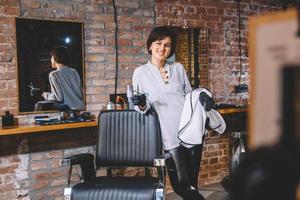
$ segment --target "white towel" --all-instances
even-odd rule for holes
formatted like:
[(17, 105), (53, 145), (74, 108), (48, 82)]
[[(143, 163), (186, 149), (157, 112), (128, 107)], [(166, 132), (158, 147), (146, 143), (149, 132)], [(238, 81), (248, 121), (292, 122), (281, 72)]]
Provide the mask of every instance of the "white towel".
[(207, 116), (209, 119), (209, 127), (211, 128), (217, 132), (221, 134), (225, 132), (226, 126), (226, 124), (223, 118), (220, 113), (216, 110), (215, 109), (211, 109), (211, 111), (207, 112)]
[(197, 88), (185, 96), (185, 100), (178, 132), (178, 137), (184, 146), (189, 147), (199, 144), (202, 144), (203, 135), (207, 134), (207, 131), (205, 127), (205, 123), (207, 118), (209, 117), (209, 126), (220, 134), (224, 132), (226, 128), (226, 125), (224, 120), (218, 111), (212, 109), (208, 112), (206, 112), (204, 107), (201, 104), (199, 100), (199, 96), (201, 92), (205, 92), (209, 96), (212, 98), (212, 93), (204, 88)]

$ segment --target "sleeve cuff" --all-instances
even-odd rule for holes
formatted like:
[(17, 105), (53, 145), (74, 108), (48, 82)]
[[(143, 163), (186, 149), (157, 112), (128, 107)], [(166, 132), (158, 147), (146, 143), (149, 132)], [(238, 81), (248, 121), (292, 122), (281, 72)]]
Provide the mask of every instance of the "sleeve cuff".
[(147, 99), (146, 104), (144, 107), (136, 106), (134, 106), (134, 109), (139, 112), (139, 113), (144, 114), (151, 108), (151, 105)]

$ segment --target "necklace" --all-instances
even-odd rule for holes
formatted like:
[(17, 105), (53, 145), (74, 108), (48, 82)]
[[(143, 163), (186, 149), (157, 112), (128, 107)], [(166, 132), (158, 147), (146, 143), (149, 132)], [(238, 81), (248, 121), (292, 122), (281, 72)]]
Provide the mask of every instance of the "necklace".
[[(163, 79), (164, 83), (167, 84), (169, 83), (169, 74), (168, 70), (165, 69), (165, 67), (158, 67), (158, 65), (155, 65), (153, 64), (157, 70), (158, 70), (160, 74), (162, 79)], [(151, 61), (150, 62), (151, 64)]]

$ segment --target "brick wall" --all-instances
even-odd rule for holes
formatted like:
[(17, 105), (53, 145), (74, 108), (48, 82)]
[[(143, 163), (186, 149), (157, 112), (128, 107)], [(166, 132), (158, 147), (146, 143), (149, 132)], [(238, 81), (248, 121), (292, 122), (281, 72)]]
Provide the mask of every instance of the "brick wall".
[[(63, 188), (65, 187), (68, 170), (67, 168), (60, 168), (59, 163), (60, 159), (74, 154), (90, 152), (94, 153), (94, 146), (96, 139), (96, 129), (89, 129), (85, 129), (58, 131), (54, 131), (46, 133), (36, 134), (28, 134), (13, 136), (2, 136), (0, 140), (0, 200), (13, 200), (17, 199), (24, 200), (32, 199), (36, 200), (43, 199), (63, 199)], [(75, 170), (71, 180), (78, 183), (79, 177)]]
[[(145, 48), (145, 41), (155, 22), (159, 25), (166, 25), (200, 27), (210, 29), (210, 69), (209, 73), (210, 87), (218, 101), (247, 104), (248, 93), (234, 94), (234, 85), (238, 84), (239, 70), (239, 65), (237, 5), (233, 0), (211, 1), (207, 0), (197, 1), (190, 0), (187, 5), (184, 1), (162, 0), (153, 1), (141, 0), (130, 1), (116, 0), (117, 7), (119, 28), (119, 69), (118, 92), (125, 92), (125, 86), (131, 82), (131, 76), (135, 67), (143, 63), (149, 58)], [(14, 17), (23, 17), (83, 21), (85, 26), (84, 38), (86, 75), (85, 80), (87, 110), (97, 113), (105, 104), (108, 99), (108, 94), (114, 92), (114, 85), (115, 69), (113, 8), (110, 0), (94, 0), (88, 1), (80, 0), (51, 1), (35, 0), (1, 0), (0, 5), (0, 20), (1, 24), (0, 35), (0, 115), (7, 109), (17, 115), (18, 98), (17, 87), (15, 30), (14, 23)], [(241, 3), (242, 28), (241, 32), (242, 40), (242, 60), (243, 66), (242, 83), (249, 83), (247, 31), (247, 17), (253, 15), (279, 9), (269, 1), (260, 0), (249, 3)]]
[[(108, 100), (108, 94), (114, 92), (115, 63), (113, 9), (111, 0), (73, 0), (55, 1), (33, 0), (0, 0), (0, 114), (2, 115), (6, 109), (17, 115), (18, 98), (17, 89), (16, 49), (14, 19), (16, 17), (23, 17), (83, 21), (85, 38), (84, 39), (86, 76), (85, 80), (87, 109), (96, 114)], [(67, 131), (60, 133), (48, 133), (44, 135), (4, 136), (0, 137), (0, 200), (7, 200), (20, 199), (24, 200), (33, 199), (63, 199), (62, 194), (66, 178), (66, 169), (57, 167), (59, 159), (65, 156), (77, 153), (94, 152), (93, 144), (97, 139), (87, 131), (79, 132), (72, 132), (71, 136)], [(148, 59), (145, 44), (146, 39), (155, 22), (153, 8), (154, 3), (146, 0), (129, 1), (123, 0), (116, 0), (119, 26), (119, 86), (117, 92), (125, 92), (125, 86), (131, 82), (132, 73), (135, 67), (143, 63)], [(22, 115), (18, 116), (20, 123), (31, 123), (34, 115)], [(79, 182), (76, 173), (72, 178), (74, 182)]]
[[(155, 24), (180, 26), (203, 27), (210, 29), (210, 64), (209, 68), (210, 86), (217, 99), (224, 102), (246, 103), (248, 98), (247, 93), (235, 94), (232, 89), (238, 81), (238, 60), (237, 9), (235, 1), (225, 0), (216, 1), (204, 0), (190, 0), (186, 1), (176, 0), (156, 0), (156, 2), (147, 0), (117, 0), (119, 29), (120, 61), (119, 83), (118, 92), (125, 92), (125, 85), (131, 82), (131, 76), (135, 67), (149, 59), (144, 45), (149, 32)], [(86, 75), (85, 80), (87, 109), (96, 114), (108, 100), (108, 94), (114, 92), (115, 61), (114, 48), (114, 34), (113, 11), (111, 0), (66, 0), (62, 1), (26, 0), (0, 0), (0, 115), (7, 109), (17, 114), (16, 54), (14, 17), (29, 17), (38, 18), (83, 21), (85, 26), (85, 59)], [(94, 151), (91, 140), (93, 136), (88, 137), (75, 133), (78, 137), (73, 138), (65, 132), (57, 141), (52, 133), (48, 135), (31, 137), (27, 135), (3, 137), (0, 138), (1, 147), (0, 164), (0, 199), (62, 199), (62, 190), (65, 177), (65, 169), (56, 168), (60, 157), (78, 152)], [(200, 178), (200, 184), (206, 184), (220, 181), (228, 172), (228, 164), (230, 143), (228, 133), (221, 136), (210, 133), (205, 142)], [(242, 13), (243, 27), (242, 31), (243, 65), (243, 72), (242, 82), (248, 83), (249, 75), (247, 48), (247, 25), (246, 17), (252, 15), (270, 11), (277, 8), (269, 1), (262, 0), (249, 3), (242, 3)], [(21, 123), (31, 122), (33, 115), (18, 116)]]
[[(156, 0), (156, 25), (164, 25), (198, 27), (206, 28), (210, 29), (210, 49), (209, 53), (210, 59), (210, 68), (209, 72), (210, 84), (210, 88), (218, 102), (228, 102), (240, 104), (247, 104), (248, 97), (248, 93), (244, 93), (238, 94), (234, 93), (234, 86), (238, 84), (239, 70), (238, 20), (237, 4), (235, 0), (220, 0), (216, 1), (206, 0), (189, 0), (185, 1), (177, 0)], [(279, 8), (274, 1), (257, 0), (255, 1), (241, 1), (241, 20), (242, 24), (241, 29), (242, 61), (243, 66), (241, 83), (249, 83), (248, 49), (247, 38), (248, 29), (247, 24), (247, 17), (276, 10)]]
[[(159, 25), (183, 26), (208, 28), (210, 34), (209, 57), (210, 61), (209, 66), (209, 79), (210, 83), (206, 84), (213, 93), (217, 101), (222, 102), (241, 104), (247, 104), (248, 100), (248, 93), (242, 93), (238, 94), (234, 92), (234, 86), (239, 83), (239, 55), (238, 32), (238, 12), (236, 0), (220, 0), (216, 1), (206, 0), (189, 0), (185, 1), (177, 0), (156, 0), (155, 11), (156, 9), (156, 24)], [(200, 185), (203, 185), (217, 182), (227, 175), (229, 168), (231, 142), (229, 135), (229, 131), (221, 136), (211, 133), (206, 137), (201, 165), (200, 179), (199, 181)], [(249, 84), (249, 75), (247, 33), (248, 35), (247, 17), (277, 10), (280, 8), (274, 1), (257, 0), (255, 1), (241, 1), (241, 20), (242, 24), (241, 29), (242, 65), (242, 72), (241, 83), (245, 83)]]
[(13, 0), (11, 1), (7, 0), (5, 1), (0, 1), (0, 22), (1, 20), (0, 27), (0, 86), (0, 102), (1, 114), (3, 114), (3, 111), (6, 110), (16, 111), (17, 103), (17, 90), (16, 85), (17, 85), (16, 81), (17, 75), (16, 70), (15, 41), (15, 36), (14, 17), (19, 15), (20, 12), (18, 0)]
[[(111, 0), (93, 0), (89, 1), (81, 0), (48, 1), (38, 0), (14, 0), (10, 1), (6, 0), (0, 0), (0, 20), (1, 24), (0, 37), (0, 114), (3, 114), (5, 110), (9, 110), (17, 115), (18, 97), (17, 90), (16, 53), (14, 17), (23, 17), (83, 21), (85, 38), (84, 37), (86, 75), (85, 80), (87, 110), (97, 113), (105, 104), (108, 100), (108, 94), (114, 92), (115, 62), (114, 37), (114, 27), (113, 8)], [(155, 22), (153, 8), (154, 2), (143, 0), (130, 1), (122, 0), (117, 0), (116, 4), (118, 16), (119, 30), (119, 73), (118, 88), (117, 92), (125, 92), (126, 85), (131, 83), (131, 76), (134, 68), (148, 60), (148, 54), (145, 48), (146, 39)]]

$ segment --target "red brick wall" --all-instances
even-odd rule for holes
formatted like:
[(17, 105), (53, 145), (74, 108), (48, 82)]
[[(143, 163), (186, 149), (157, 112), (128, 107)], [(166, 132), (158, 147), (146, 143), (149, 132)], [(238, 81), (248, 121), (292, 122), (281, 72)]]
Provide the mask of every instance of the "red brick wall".
[[(184, 1), (164, 0), (157, 0), (156, 2), (140, 0), (133, 1), (117, 0), (119, 31), (119, 62), (119, 69), (118, 92), (125, 92), (125, 86), (131, 82), (131, 76), (135, 67), (145, 62), (148, 57), (145, 47), (145, 41), (156, 20), (156, 25), (166, 25), (200, 27), (210, 28), (210, 68), (209, 72), (210, 82), (210, 88), (218, 101), (238, 103), (242, 104), (247, 103), (248, 97), (247, 93), (238, 94), (234, 93), (234, 86), (238, 83), (239, 67), (237, 4), (232, 0), (213, 1), (207, 0), (198, 1), (190, 0), (188, 4)], [(0, 35), (0, 115), (7, 109), (17, 115), (18, 97), (17, 92), (16, 53), (14, 17), (27, 17), (65, 20), (73, 20), (84, 21), (85, 29), (85, 56), (86, 78), (85, 76), (87, 110), (96, 113), (104, 106), (108, 99), (108, 94), (114, 92), (114, 83), (115, 69), (113, 9), (110, 0), (93, 0), (88, 2), (79, 0), (51, 1), (33, 0), (29, 1), (21, 0), (1, 0), (0, 5), (0, 20), (1, 24)], [(256, 1), (241, 4), (242, 12), (242, 60), (243, 66), (242, 83), (249, 83), (249, 78), (247, 32), (247, 17), (276, 9), (267, 5), (274, 5), (268, 1), (261, 0), (261, 4)], [(155, 5), (156, 16), (154, 12)]]
[[(84, 21), (84, 35), (86, 77), (85, 77), (87, 109), (96, 114), (108, 100), (108, 94), (114, 92), (115, 63), (113, 9), (111, 0), (73, 0), (55, 1), (33, 0), (0, 0), (0, 112), (1, 116), (8, 109), (16, 115), (18, 105), (15, 30), (14, 23), (14, 17), (23, 17), (67, 20)], [(61, 133), (50, 133), (33, 136), (29, 135), (19, 136), (0, 136), (0, 200), (27, 199), (63, 199), (62, 195), (66, 179), (66, 169), (58, 167), (59, 159), (71, 154), (94, 151), (95, 137), (86, 131), (81, 132), (75, 131), (70, 134), (66, 131)], [(134, 68), (146, 61), (148, 54), (145, 47), (146, 39), (155, 22), (153, 8), (154, 2), (139, 0), (133, 2), (129, 0), (116, 0), (119, 26), (119, 69), (118, 92), (125, 92), (125, 86), (131, 82), (131, 78)], [(33, 115), (19, 115), (19, 123), (28, 123), (32, 121)], [(78, 176), (73, 176), (74, 181), (78, 181)]]
[[(33, 0), (29, 1), (25, 0), (2, 0), (0, 3), (0, 22), (1, 26), (0, 35), (0, 114), (3, 114), (5, 110), (9, 110), (17, 115), (18, 97), (17, 91), (16, 52), (14, 17), (20, 17), (41, 18), (50, 19), (84, 21), (84, 32), (85, 62), (86, 74), (85, 81), (87, 110), (97, 113), (105, 104), (108, 100), (108, 93), (114, 93), (115, 61), (114, 38), (114, 32), (113, 9), (111, 0), (93, 0), (89, 1), (79, 0), (51, 1)], [(126, 85), (131, 83), (131, 76), (134, 68), (143, 63), (148, 59), (145, 44), (148, 33), (151, 30), (155, 23), (153, 10), (154, 2), (141, 0), (134, 1), (118, 0), (116, 2), (118, 16), (119, 30), (119, 73), (118, 88), (117, 92), (125, 92)]]
[[(248, 93), (244, 93), (238, 94), (234, 93), (234, 86), (238, 84), (239, 70), (239, 56), (238, 33), (238, 20), (237, 3), (233, 0), (220, 0), (216, 1), (208, 0), (189, 0), (185, 1), (177, 0), (156, 0), (156, 24), (159, 25), (185, 26), (206, 28), (210, 29), (210, 49), (209, 53), (210, 57), (210, 68), (209, 72), (210, 84), (210, 88), (218, 102), (228, 102), (240, 104), (247, 104), (248, 98)], [(242, 24), (241, 28), (242, 56), (243, 70), (241, 82), (249, 84), (248, 48), (247, 39), (248, 28), (247, 25), (247, 17), (279, 9), (278, 8), (273, 1), (257, 0), (255, 1), (241, 1), (241, 18)]]
[[(36, 134), (28, 134), (12, 136), (1, 136), (0, 141), (0, 200), (13, 200), (17, 199), (24, 200), (33, 199), (31, 200), (48, 199), (63, 199), (63, 190), (66, 184), (68, 169), (65, 167), (60, 167), (59, 163), (60, 159), (74, 154), (90, 152), (93, 154), (94, 150), (93, 146), (96, 142), (96, 129), (91, 130), (87, 128), (85, 129), (58, 131)], [(78, 175), (74, 169), (74, 176), (72, 177), (72, 181), (76, 182), (80, 181)]]
[[(210, 37), (209, 56), (210, 60), (209, 69), (209, 88), (218, 102), (234, 103), (239, 104), (247, 104), (248, 100), (248, 93), (242, 93), (238, 94), (234, 92), (234, 86), (239, 83), (239, 55), (238, 32), (238, 9), (236, 1), (232, 0), (221, 0), (217, 1), (207, 0), (189, 0), (185, 1), (177, 0), (156, 0), (156, 24), (159, 25), (185, 26), (207, 28), (210, 30)], [(205, 140), (203, 155), (202, 159), (199, 184), (204, 185), (212, 183), (219, 182), (224, 176), (228, 175), (229, 167), (231, 143), (229, 131), (221, 136), (211, 133)], [(241, 36), (242, 58), (242, 74), (241, 83), (249, 83), (248, 47), (247, 38), (248, 31), (247, 22), (247, 17), (280, 9), (272, 1), (257, 0), (255, 1), (241, 1)]]
[[(166, 25), (200, 27), (210, 28), (210, 73), (211, 89), (218, 100), (224, 102), (247, 103), (248, 97), (247, 93), (238, 94), (234, 93), (234, 85), (238, 84), (239, 68), (237, 5), (233, 0), (212, 1), (208, 0), (196, 1), (190, 0), (188, 4), (184, 1), (159, 0), (155, 2), (140, 0), (133, 1), (117, 0), (119, 31), (119, 50), (120, 54), (118, 92), (125, 92), (125, 85), (130, 83), (133, 69), (146, 61), (148, 57), (145, 48), (145, 41), (156, 20), (156, 25)], [(0, 78), (0, 114), (3, 114), (5, 110), (9, 110), (16, 114), (18, 104), (16, 68), (16, 53), (14, 17), (27, 17), (65, 20), (72, 20), (85, 21), (85, 57), (86, 77), (85, 81), (87, 109), (96, 113), (108, 101), (108, 94), (114, 92), (114, 83), (115, 69), (113, 8), (110, 0), (93, 0), (88, 2), (79, 0), (51, 1), (33, 0), (29, 1), (21, 0), (1, 0), (0, 5)], [(249, 78), (247, 32), (247, 17), (253, 15), (273, 10), (279, 8), (267, 6), (272, 2), (261, 0), (261, 4), (256, 1), (241, 4), (242, 28), (242, 54), (243, 70), (242, 83), (249, 83)], [(155, 3), (156, 19), (153, 8)]]
[(15, 112), (17, 107), (17, 87), (16, 89), (17, 83), (16, 81), (17, 77), (16, 69), (15, 36), (14, 17), (19, 16), (20, 10), (18, 1), (16, 0), (8, 1), (10, 0), (0, 1), (0, 62), (0, 106), (1, 114), (3, 114), (5, 110), (10, 110)]
[[(155, 22), (159, 25), (168, 25), (200, 27), (210, 28), (210, 73), (211, 89), (218, 101), (241, 103), (246, 103), (249, 96), (245, 93), (236, 95), (233, 91), (234, 85), (238, 83), (238, 59), (237, 10), (235, 1), (225, 0), (216, 1), (206, 0), (156, 0), (156, 2), (145, 0), (117, 0), (119, 28), (120, 60), (119, 85), (118, 92), (125, 92), (125, 85), (131, 83), (131, 76), (135, 67), (145, 62), (148, 57), (145, 46), (145, 41)], [(87, 109), (96, 114), (108, 100), (108, 94), (114, 92), (115, 59), (114, 54), (114, 34), (113, 11), (111, 0), (73, 0), (55, 1), (33, 0), (0, 0), (0, 115), (7, 109), (17, 114), (16, 52), (14, 17), (26, 17), (84, 21), (85, 31), (85, 57), (86, 77), (85, 81)], [(88, 142), (92, 137), (79, 136), (72, 140), (67, 136), (56, 141), (51, 135), (32, 138), (25, 135), (16, 137), (0, 137), (1, 144), (0, 169), (0, 199), (46, 199), (62, 199), (61, 195), (63, 186), (65, 170), (57, 168), (58, 158), (77, 152), (93, 151), (92, 143)], [(201, 169), (200, 180), (201, 185), (219, 181), (228, 173), (229, 148), (230, 144), (228, 134), (221, 136), (211, 134), (206, 138)], [(242, 82), (248, 83), (249, 73), (247, 50), (247, 36), (246, 17), (252, 15), (270, 11), (277, 8), (270, 7), (268, 1), (261, 0), (248, 3), (242, 3), (243, 17), (242, 41), (243, 55), (243, 74)], [(19, 117), (23, 123), (29, 122), (32, 116), (27, 115)]]

